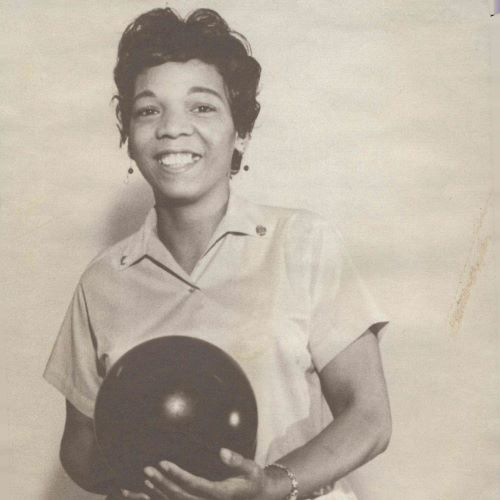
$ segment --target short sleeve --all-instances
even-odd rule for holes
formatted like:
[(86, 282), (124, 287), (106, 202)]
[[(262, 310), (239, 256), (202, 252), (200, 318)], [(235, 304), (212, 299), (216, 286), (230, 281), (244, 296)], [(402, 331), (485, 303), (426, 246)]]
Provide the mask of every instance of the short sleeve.
[(57, 389), (80, 411), (88, 417), (93, 418), (94, 405), (101, 379), (98, 373), (97, 357), (93, 335), (88, 315), (83, 287), (80, 283), (75, 292), (71, 303), (68, 309), (44, 372), (44, 378)]
[(338, 354), (370, 328), (377, 333), (388, 321), (379, 309), (361, 278), (346, 249), (341, 234), (327, 223), (321, 223), (317, 229), (314, 240), (312, 275), (311, 282), (311, 317), (309, 341), (309, 347), (315, 368), (319, 371)]

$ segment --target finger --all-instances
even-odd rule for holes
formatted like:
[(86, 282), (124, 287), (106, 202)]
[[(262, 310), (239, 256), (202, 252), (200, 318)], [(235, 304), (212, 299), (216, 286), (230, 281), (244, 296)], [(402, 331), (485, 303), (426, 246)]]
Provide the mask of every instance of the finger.
[(236, 473), (238, 472), (243, 475), (252, 478), (259, 474), (260, 470), (259, 466), (253, 461), (245, 458), (241, 455), (235, 452), (225, 448), (220, 449), (220, 456), (224, 464), (233, 469)]
[(192, 474), (173, 463), (166, 461), (162, 461), (159, 465), (163, 474), (169, 479), (183, 489), (192, 494), (205, 498), (210, 496), (214, 489), (214, 483), (204, 478)]
[(121, 494), (123, 498), (134, 500), (150, 500), (149, 496), (143, 493), (139, 493), (133, 492), (130, 491), (125, 489), (121, 489)]
[(109, 500), (125, 500), (123, 499), (132, 500), (151, 500), (147, 494), (138, 492), (133, 492), (129, 490), (122, 488), (115, 487), (109, 496)]
[(146, 479), (145, 482), (146, 487), (149, 489), (151, 496), (152, 499), (157, 500), (170, 500), (170, 498), (164, 493), (157, 488), (155, 486), (149, 479)]
[(173, 480), (167, 477), (155, 468), (150, 466), (145, 468), (144, 472), (148, 478), (145, 480), (145, 484), (151, 491), (160, 496), (160, 498), (167, 500), (202, 500), (200, 497), (192, 494), (180, 486)]

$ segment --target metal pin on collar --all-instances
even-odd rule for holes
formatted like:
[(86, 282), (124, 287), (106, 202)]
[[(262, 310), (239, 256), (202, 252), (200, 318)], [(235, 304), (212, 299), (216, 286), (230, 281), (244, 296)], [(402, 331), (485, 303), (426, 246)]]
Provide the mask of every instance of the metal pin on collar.
[(265, 226), (261, 225), (257, 225), (256, 228), (256, 233), (260, 236), (264, 236), (266, 234), (267, 230)]

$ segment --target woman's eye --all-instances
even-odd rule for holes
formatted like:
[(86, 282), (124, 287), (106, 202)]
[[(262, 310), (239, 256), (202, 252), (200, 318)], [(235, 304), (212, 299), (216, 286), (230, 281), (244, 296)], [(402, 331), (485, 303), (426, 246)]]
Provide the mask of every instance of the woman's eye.
[(145, 117), (150, 116), (156, 113), (157, 112), (156, 108), (150, 107), (143, 107), (145, 108), (140, 108), (135, 111), (134, 113), (134, 117)]
[(201, 114), (213, 112), (215, 111), (215, 108), (211, 106), (207, 105), (198, 105), (193, 108), (193, 112)]

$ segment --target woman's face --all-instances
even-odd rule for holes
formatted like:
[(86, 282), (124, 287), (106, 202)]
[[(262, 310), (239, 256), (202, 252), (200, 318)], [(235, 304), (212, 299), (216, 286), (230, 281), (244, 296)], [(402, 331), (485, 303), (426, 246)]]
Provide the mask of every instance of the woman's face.
[(238, 138), (234, 125), (223, 79), (214, 66), (194, 59), (187, 62), (169, 62), (145, 70), (136, 78), (129, 133), (130, 153), (153, 190), (157, 204), (182, 204), (195, 202), (204, 199), (217, 201), (227, 196), (231, 160), (234, 148), (242, 149), (244, 143)]

